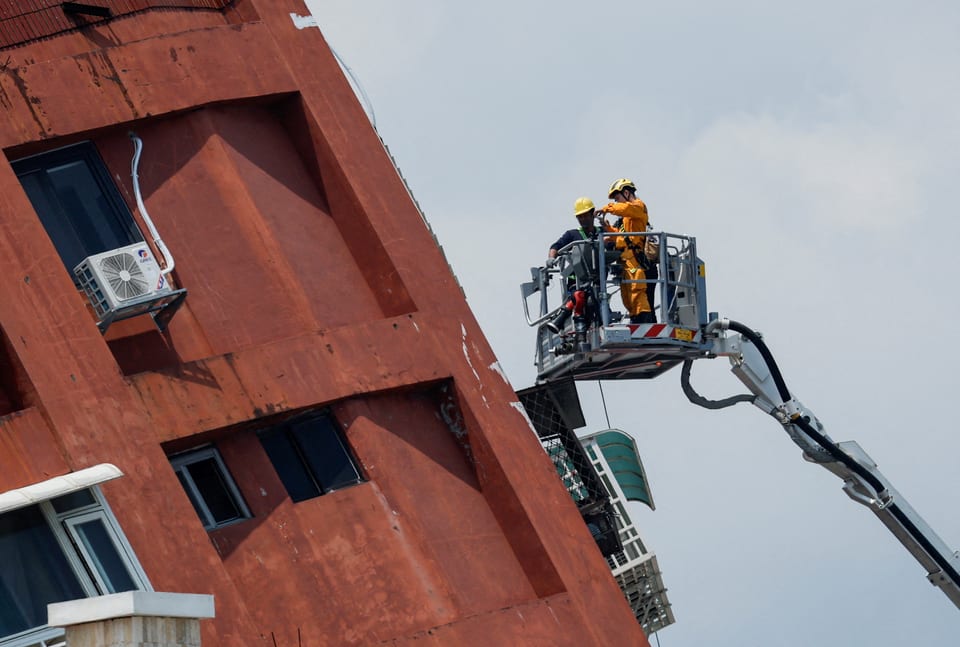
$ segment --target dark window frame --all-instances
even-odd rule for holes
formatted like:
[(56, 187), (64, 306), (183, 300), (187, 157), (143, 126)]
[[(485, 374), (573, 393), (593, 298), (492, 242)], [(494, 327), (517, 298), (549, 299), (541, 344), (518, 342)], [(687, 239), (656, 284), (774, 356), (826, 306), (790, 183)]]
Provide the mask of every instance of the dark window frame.
[[(144, 241), (144, 236), (93, 142), (85, 141), (12, 161), (11, 165), (38, 216), (71, 276), (75, 267), (87, 257)], [(77, 196), (64, 195), (71, 187), (57, 181), (52, 174), (76, 163), (82, 163), (99, 194), (96, 204), (100, 211), (93, 214), (84, 206), (92, 203)], [(37, 182), (27, 182), (28, 178)]]
[[(209, 531), (242, 522), (254, 518), (240, 490), (228, 469), (219, 451), (215, 446), (210, 445), (189, 450), (169, 457), (170, 462), (187, 496), (198, 515), (205, 529)], [(191, 466), (212, 460), (217, 470), (216, 475), (237, 512), (235, 516), (219, 521), (211, 508), (209, 493), (206, 497), (190, 470)]]
[[(332, 492), (366, 482), (358, 460), (344, 437), (338, 422), (329, 409), (303, 414), (257, 431), (257, 437), (292, 501), (297, 503), (322, 496)], [(340, 452), (338, 456), (332, 456), (322, 451), (337, 447)], [(331, 461), (339, 463), (334, 466)]]

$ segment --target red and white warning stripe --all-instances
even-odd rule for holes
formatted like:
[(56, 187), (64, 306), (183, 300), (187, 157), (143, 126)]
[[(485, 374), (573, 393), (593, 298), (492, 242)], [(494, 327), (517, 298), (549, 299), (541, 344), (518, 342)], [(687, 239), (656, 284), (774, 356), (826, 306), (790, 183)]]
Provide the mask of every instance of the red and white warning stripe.
[(665, 324), (625, 324), (630, 331), (631, 335), (631, 339), (638, 339), (642, 338), (647, 339), (653, 338), (664, 339), (675, 339), (683, 341), (700, 342), (700, 332), (697, 330), (677, 327)]

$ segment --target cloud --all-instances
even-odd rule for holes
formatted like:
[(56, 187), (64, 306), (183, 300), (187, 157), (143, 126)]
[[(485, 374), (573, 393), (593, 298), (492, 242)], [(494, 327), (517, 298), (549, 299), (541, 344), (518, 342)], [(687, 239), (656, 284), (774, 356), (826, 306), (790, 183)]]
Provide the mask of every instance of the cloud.
[(380, 94), (397, 85), (409, 84), (411, 76), (407, 71), (417, 69), (432, 57), (432, 44), (442, 34), (444, 23), (449, 21), (450, 6), (438, 0), (424, 0), (405, 4), (380, 0), (364, 4), (362, 21), (357, 19), (358, 10), (352, 3), (320, 0), (305, 0), (306, 7), (317, 20), (326, 40), (353, 70), (371, 95)]
[(738, 114), (719, 118), (703, 131), (683, 152), (677, 162), (679, 182), (694, 189), (687, 194), (702, 205), (691, 205), (695, 212), (709, 206), (712, 212), (718, 206), (736, 213), (741, 220), (756, 222), (772, 219), (798, 234), (822, 228), (841, 233), (857, 233), (896, 230), (912, 223), (921, 207), (917, 165), (910, 150), (892, 137), (855, 124), (823, 123), (812, 126), (801, 126), (767, 115)]

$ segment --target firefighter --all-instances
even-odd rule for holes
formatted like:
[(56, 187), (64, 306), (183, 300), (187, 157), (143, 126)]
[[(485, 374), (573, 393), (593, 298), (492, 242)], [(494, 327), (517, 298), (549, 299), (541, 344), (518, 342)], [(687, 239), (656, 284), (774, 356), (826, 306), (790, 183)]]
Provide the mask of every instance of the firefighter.
[[(616, 248), (622, 250), (621, 259), (624, 268), (621, 279), (621, 297), (630, 319), (630, 323), (656, 323), (656, 317), (652, 307), (657, 284), (631, 283), (624, 281), (640, 281), (658, 278), (658, 269), (657, 262), (659, 251), (652, 237), (636, 236), (619, 236), (614, 239)], [(622, 232), (640, 233), (649, 230), (648, 210), (644, 202), (636, 197), (636, 186), (631, 180), (624, 178), (614, 180), (608, 192), (608, 197), (613, 201), (600, 209), (600, 213), (610, 213), (620, 218), (618, 230)]]
[[(599, 229), (595, 225), (597, 214), (593, 201), (587, 197), (580, 197), (575, 200), (574, 207), (574, 214), (579, 224), (578, 228), (568, 230), (549, 248), (547, 265), (552, 265), (555, 261), (559, 250), (573, 242), (583, 240), (595, 240), (599, 233)], [(571, 314), (588, 318), (590, 307), (587, 302), (589, 297), (586, 291), (576, 288), (575, 284), (567, 285), (568, 291), (568, 297), (560, 312), (554, 319), (547, 323), (546, 327), (556, 334), (560, 333)], [(601, 216), (600, 220), (603, 231), (610, 232), (615, 231)]]
[[(575, 200), (574, 207), (574, 214), (579, 224), (578, 228), (568, 230), (555, 242), (551, 246), (548, 253), (548, 259), (556, 258), (558, 251), (570, 243), (581, 240), (595, 239), (598, 231), (594, 223), (597, 217), (594, 203), (589, 197), (580, 197)], [(611, 232), (615, 230), (602, 219), (603, 230)]]

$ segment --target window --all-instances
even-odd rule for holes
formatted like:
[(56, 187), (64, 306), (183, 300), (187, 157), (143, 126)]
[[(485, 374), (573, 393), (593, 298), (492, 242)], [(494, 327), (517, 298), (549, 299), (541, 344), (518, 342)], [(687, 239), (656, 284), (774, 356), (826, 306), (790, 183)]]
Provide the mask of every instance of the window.
[(70, 273), (87, 256), (141, 242), (143, 238), (129, 210), (112, 180), (109, 172), (92, 143), (85, 142), (11, 162), (12, 166), (48, 234)]
[[(592, 444), (588, 444), (584, 447), (592, 461), (598, 461), (596, 453)], [(596, 466), (599, 470), (601, 466), (598, 463)]]
[(0, 646), (9, 647), (41, 644), (62, 634), (62, 629), (46, 627), (46, 606), (50, 603), (132, 590), (150, 590), (150, 585), (98, 488), (71, 493), (48, 501), (0, 514)]
[(363, 481), (355, 462), (340, 434), (337, 423), (327, 412), (295, 419), (259, 432), (260, 441), (292, 500), (297, 503)]
[(612, 500), (617, 500), (617, 491), (613, 486), (607, 474), (599, 474), (604, 484), (606, 491)]
[(217, 450), (213, 446), (177, 455), (171, 458), (171, 463), (182, 485), (205, 528), (209, 530), (248, 518), (252, 516)]

